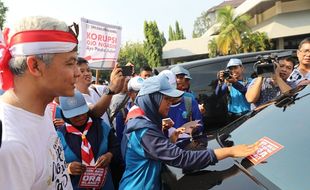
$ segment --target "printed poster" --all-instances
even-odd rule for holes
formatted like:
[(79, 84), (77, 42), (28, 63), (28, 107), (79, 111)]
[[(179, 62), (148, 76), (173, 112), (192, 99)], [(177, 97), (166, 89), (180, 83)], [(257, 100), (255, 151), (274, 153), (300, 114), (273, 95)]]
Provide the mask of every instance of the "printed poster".
[(259, 148), (256, 153), (247, 157), (255, 166), (263, 161), (264, 161), (269, 157), (277, 152), (283, 148), (285, 147), (280, 144), (267, 137), (264, 137), (259, 140)]

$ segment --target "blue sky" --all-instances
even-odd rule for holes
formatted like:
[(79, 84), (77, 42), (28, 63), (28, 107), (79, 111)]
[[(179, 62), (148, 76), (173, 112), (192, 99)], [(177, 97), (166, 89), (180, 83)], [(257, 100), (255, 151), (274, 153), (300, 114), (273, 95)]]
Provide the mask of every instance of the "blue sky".
[(122, 42), (131, 41), (141, 41), (144, 39), (143, 28), (143, 24), (144, 20), (150, 21), (152, 20), (157, 22), (160, 31), (164, 32), (167, 39), (169, 24), (174, 26), (175, 20), (179, 21), (180, 26), (182, 27), (187, 38), (191, 38), (191, 36), (195, 19), (204, 11), (224, 1), (222, 0), (152, 0), (154, 1), (146, 0), (71, 0), (2, 0), (9, 9), (5, 26), (13, 27), (16, 21), (26, 16), (42, 15), (54, 17), (66, 21), (69, 25), (72, 21), (79, 22), (79, 17), (84, 17), (90, 19), (110, 24), (118, 25), (122, 27)]

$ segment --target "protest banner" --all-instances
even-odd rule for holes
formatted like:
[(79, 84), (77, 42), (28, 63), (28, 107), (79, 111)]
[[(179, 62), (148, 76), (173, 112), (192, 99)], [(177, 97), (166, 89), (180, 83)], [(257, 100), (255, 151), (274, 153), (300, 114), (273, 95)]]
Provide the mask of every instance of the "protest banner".
[(115, 63), (117, 60), (120, 48), (121, 40), (121, 28), (122, 27), (103, 23), (96, 21), (90, 20), (85, 18), (81, 18), (81, 33), (80, 31), (81, 36), (81, 40), (79, 43), (79, 56), (85, 58), (89, 63), (90, 68), (95, 69), (107, 70), (113, 68)]

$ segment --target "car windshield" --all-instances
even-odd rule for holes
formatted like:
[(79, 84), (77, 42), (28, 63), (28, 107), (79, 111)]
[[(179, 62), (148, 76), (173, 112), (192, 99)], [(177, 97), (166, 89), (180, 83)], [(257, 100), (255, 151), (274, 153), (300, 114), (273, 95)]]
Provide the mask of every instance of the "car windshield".
[(284, 148), (267, 158), (266, 162), (251, 167), (247, 170), (265, 186), (269, 189), (305, 189), (309, 188), (309, 176), (310, 166), (309, 162), (310, 152), (310, 148), (307, 147), (310, 133), (310, 117), (309, 113), (310, 105), (310, 85), (297, 89), (288, 94), (278, 97), (271, 105), (264, 108), (260, 111), (255, 111), (251, 114), (249, 114), (233, 124), (228, 126), (218, 133), (220, 134), (229, 133), (234, 144), (250, 144), (264, 137), (267, 137), (284, 146)]

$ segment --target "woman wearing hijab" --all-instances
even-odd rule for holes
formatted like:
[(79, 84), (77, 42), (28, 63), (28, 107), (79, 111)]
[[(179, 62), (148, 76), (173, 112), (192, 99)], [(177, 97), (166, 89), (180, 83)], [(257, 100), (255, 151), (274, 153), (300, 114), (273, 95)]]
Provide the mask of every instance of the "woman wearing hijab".
[(107, 170), (106, 179), (104, 185), (99, 189), (109, 190), (113, 190), (114, 188), (112, 181), (112, 177), (108, 168), (113, 156), (116, 156), (119, 148), (119, 144), (114, 134), (106, 124), (99, 118), (90, 117), (89, 109), (83, 96), (77, 89), (73, 97), (60, 97), (60, 106), (65, 123), (65, 125), (57, 128), (58, 136), (60, 137), (65, 153), (65, 160), (68, 164), (68, 173), (70, 174), (72, 185), (74, 189), (84, 189), (79, 187), (79, 183), (81, 176), (86, 170), (87, 166), (94, 166), (97, 168), (106, 168)]
[(198, 151), (188, 151), (181, 149), (174, 144), (170, 142), (168, 138), (162, 133), (162, 119), (167, 117), (171, 103), (177, 98), (181, 97), (184, 92), (174, 89), (169, 83), (167, 77), (161, 76), (155, 76), (145, 80), (135, 101), (135, 105), (130, 110), (127, 116), (127, 125), (124, 132), (121, 147), (126, 166), (125, 172), (120, 183), (120, 190), (143, 189), (160, 189), (160, 171), (162, 163), (181, 168), (188, 169), (200, 169), (216, 163), (220, 160), (229, 157), (244, 157), (253, 154), (257, 149), (257, 145), (238, 145), (233, 147), (216, 149), (215, 150), (209, 149)]

